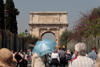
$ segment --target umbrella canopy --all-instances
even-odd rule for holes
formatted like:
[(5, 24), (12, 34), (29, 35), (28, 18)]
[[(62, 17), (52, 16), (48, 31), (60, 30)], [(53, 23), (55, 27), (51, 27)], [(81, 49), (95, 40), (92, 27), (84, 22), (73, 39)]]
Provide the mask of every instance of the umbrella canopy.
[(49, 53), (52, 53), (57, 43), (49, 39), (44, 39), (46, 40), (38, 41), (37, 42), (33, 50), (32, 51), (36, 53), (40, 56), (42, 56)]

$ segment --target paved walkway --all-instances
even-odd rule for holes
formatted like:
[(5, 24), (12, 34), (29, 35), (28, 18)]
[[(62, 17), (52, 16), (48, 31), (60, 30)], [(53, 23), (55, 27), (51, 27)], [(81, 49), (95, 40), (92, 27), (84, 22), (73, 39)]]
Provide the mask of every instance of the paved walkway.
[(27, 67), (31, 67), (31, 63), (30, 65), (29, 63)]
[(26, 67), (31, 67), (31, 62), (29, 63), (28, 61), (28, 66)]
[[(32, 62), (28, 63), (28, 66), (26, 67), (31, 67), (31, 63)], [(50, 64), (46, 64), (47, 66), (48, 67), (52, 67), (48, 65)], [(58, 67), (60, 67), (59, 65)], [(67, 67), (66, 65), (65, 67)]]

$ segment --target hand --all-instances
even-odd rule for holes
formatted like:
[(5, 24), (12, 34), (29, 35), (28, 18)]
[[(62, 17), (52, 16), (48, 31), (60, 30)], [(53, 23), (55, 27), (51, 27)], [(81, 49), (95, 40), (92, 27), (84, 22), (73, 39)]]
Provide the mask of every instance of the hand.
[(18, 62), (22, 62), (23, 59), (22, 59)]

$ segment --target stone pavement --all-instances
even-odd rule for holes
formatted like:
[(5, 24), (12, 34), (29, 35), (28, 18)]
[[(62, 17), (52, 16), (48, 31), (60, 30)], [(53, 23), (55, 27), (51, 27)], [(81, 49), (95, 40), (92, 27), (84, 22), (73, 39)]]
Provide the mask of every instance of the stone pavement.
[(31, 63), (30, 65), (29, 63), (27, 67), (31, 67)]
[(31, 62), (28, 62), (28, 63), (27, 67), (31, 67)]
[[(27, 67), (31, 67), (31, 62), (30, 64), (29, 62)], [(46, 63), (47, 67), (52, 67), (50, 66), (47, 64)], [(60, 67), (59, 65), (58, 67)], [(65, 67), (67, 67), (66, 65)]]

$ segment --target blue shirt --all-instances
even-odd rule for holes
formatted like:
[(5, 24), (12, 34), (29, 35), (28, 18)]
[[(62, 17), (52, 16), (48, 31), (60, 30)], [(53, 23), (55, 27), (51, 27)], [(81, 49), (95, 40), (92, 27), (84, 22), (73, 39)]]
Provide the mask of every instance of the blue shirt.
[(94, 51), (93, 51), (89, 53), (88, 56), (90, 58), (94, 60), (96, 60), (97, 56), (96, 52)]

